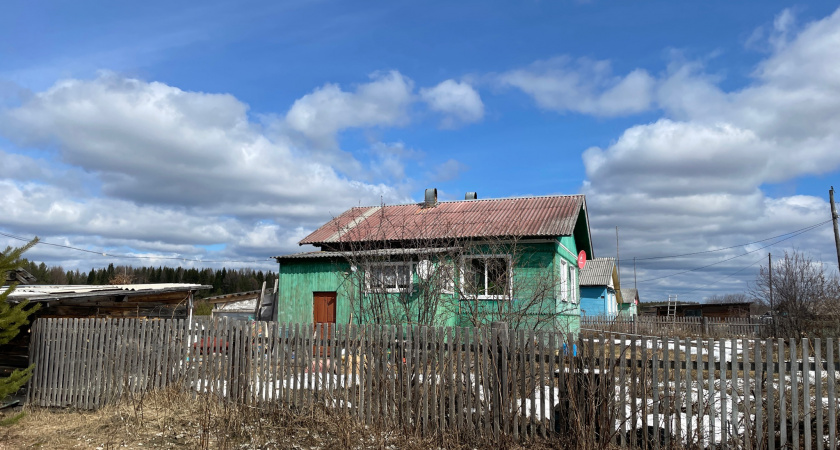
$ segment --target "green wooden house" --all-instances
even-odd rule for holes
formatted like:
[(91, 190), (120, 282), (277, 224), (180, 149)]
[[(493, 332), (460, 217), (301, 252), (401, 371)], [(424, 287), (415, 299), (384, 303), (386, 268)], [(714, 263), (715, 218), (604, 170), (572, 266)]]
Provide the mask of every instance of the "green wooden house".
[(505, 321), (512, 328), (553, 328), (575, 333), (579, 329), (580, 299), (578, 260), (594, 258), (585, 198), (581, 195), (491, 199), (477, 200), (475, 193), (468, 193), (464, 201), (437, 202), (437, 190), (429, 189), (423, 203), (350, 208), (300, 241), (300, 245), (314, 245), (321, 250), (274, 257), (279, 264), (279, 284), (278, 321), (304, 323), (402, 323), (455, 326), (479, 326), (494, 321)]

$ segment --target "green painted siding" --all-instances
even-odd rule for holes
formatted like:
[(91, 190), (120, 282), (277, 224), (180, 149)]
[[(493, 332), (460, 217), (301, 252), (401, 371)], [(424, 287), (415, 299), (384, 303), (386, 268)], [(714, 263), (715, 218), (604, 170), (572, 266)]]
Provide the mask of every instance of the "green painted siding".
[(350, 269), (345, 262), (317, 259), (309, 260), (285, 261), (280, 265), (279, 276), (279, 292), (278, 315), (277, 320), (281, 322), (308, 323), (313, 321), (313, 292), (337, 292), (337, 301), (336, 310), (337, 322), (344, 323), (348, 322), (350, 302), (348, 300), (349, 290), (342, 274)]
[[(471, 309), (489, 318), (501, 311), (521, 311), (527, 307), (521, 326), (530, 327), (542, 322), (545, 327), (558, 327), (572, 333), (579, 332), (580, 307), (577, 302), (563, 302), (560, 288), (561, 260), (574, 270), (575, 285), (567, 285), (567, 298), (579, 298), (576, 258), (577, 247), (572, 236), (564, 236), (554, 242), (521, 244), (516, 245), (513, 278), (513, 300), (464, 300), (478, 303), (478, 307)], [(283, 260), (279, 269), (279, 279), (280, 299), (277, 319), (282, 322), (312, 322), (314, 292), (337, 292), (337, 323), (348, 323), (352, 317), (354, 323), (365, 323), (374, 320), (369, 317), (360, 317), (359, 311), (351, 311), (351, 305), (357, 304), (359, 286), (349, 281), (349, 265), (345, 262), (320, 259)], [(470, 309), (452, 295), (442, 295), (437, 324), (449, 326), (469, 326), (476, 317), (468, 317), (467, 313)], [(412, 302), (416, 302), (416, 292), (403, 296), (411, 316)], [(478, 248), (478, 254), (498, 253), (485, 248)], [(403, 316), (400, 320), (406, 322), (415, 322), (412, 318)], [(399, 294), (393, 294), (393, 301), (399, 301)], [(553, 316), (554, 320), (544, 323)]]

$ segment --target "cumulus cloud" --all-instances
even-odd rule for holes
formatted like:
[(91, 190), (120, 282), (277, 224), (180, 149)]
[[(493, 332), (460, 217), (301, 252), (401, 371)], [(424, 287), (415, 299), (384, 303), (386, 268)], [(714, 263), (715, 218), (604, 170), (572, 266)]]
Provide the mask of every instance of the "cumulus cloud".
[[(828, 204), (823, 198), (803, 195), (772, 197), (764, 192), (768, 184), (790, 182), (800, 177), (825, 174), (840, 169), (840, 132), (836, 125), (840, 119), (840, 70), (834, 62), (840, 58), (840, 11), (803, 27), (799, 34), (792, 34), (757, 65), (749, 85), (730, 92), (720, 88), (713, 77), (704, 74), (700, 63), (675, 64), (658, 82), (654, 95), (665, 116), (653, 123), (631, 126), (610, 146), (589, 148), (583, 155), (588, 180), (582, 191), (588, 195), (593, 229), (602, 253), (613, 254), (614, 226), (621, 227), (622, 254), (639, 257), (638, 280), (653, 280), (639, 287), (648, 291), (648, 300), (660, 300), (670, 293), (688, 292), (695, 296), (734, 289), (744, 291), (755, 270), (733, 273), (770, 251), (780, 252), (788, 243), (698, 272), (667, 278), (659, 277), (713, 263), (757, 249), (773, 241), (713, 253), (673, 259), (651, 260), (645, 258), (708, 250), (743, 243), (799, 229), (827, 220)], [(819, 258), (831, 241), (830, 227), (823, 227), (789, 242)], [(783, 13), (774, 28), (791, 30), (790, 18)], [(624, 259), (625, 280), (631, 265)]]
[(441, 122), (441, 128), (453, 128), (457, 126), (480, 121), (484, 115), (484, 105), (478, 92), (468, 83), (448, 79), (433, 87), (421, 89), (419, 94), (432, 110), (442, 113), (444, 117)]
[(541, 108), (561, 112), (575, 112), (600, 116), (616, 116), (636, 113), (648, 110), (652, 104), (655, 81), (645, 70), (637, 69), (622, 77), (614, 75), (609, 61), (595, 61), (584, 58), (573, 60), (567, 56), (562, 56), (543, 61), (538, 61), (527, 67), (510, 71), (500, 75), (498, 79), (503, 86), (515, 87), (530, 95)]
[(289, 128), (301, 133), (319, 147), (336, 147), (336, 133), (348, 128), (357, 127), (392, 126), (405, 124), (408, 120), (408, 108), (412, 101), (413, 81), (396, 71), (371, 74), (372, 81), (357, 86), (354, 92), (345, 91), (337, 84), (327, 84), (295, 101), (285, 116), (285, 122)]
[[(182, 251), (187, 246), (200, 255), (202, 245), (226, 244), (225, 252), (235, 259), (237, 254), (277, 254), (294, 249), (295, 239), (352, 205), (405, 201), (408, 195), (392, 182), (396, 176), (406, 177), (400, 159), (410, 157), (409, 150), (382, 152), (362, 177), (348, 177), (310, 155), (309, 147), (292, 145), (284, 136), (269, 136), (260, 123), (250, 120), (247, 106), (231, 95), (185, 91), (165, 84), (105, 74), (93, 80), (65, 80), (42, 92), (35, 93), (16, 106), (0, 111), (0, 133), (20, 149), (33, 149), (32, 157), (20, 151), (0, 153), (11, 174), (0, 180), (4, 196), (4, 213), (0, 219), (0, 227), (26, 235), (74, 237), (80, 243), (96, 235), (97, 245), (119, 247), (138, 252)], [(360, 108), (363, 116), (351, 121), (334, 114), (319, 132), (315, 123), (298, 122), (306, 132), (324, 136), (346, 127), (399, 123), (403, 101), (391, 95), (410, 91), (410, 81), (394, 72), (382, 75), (344, 99), (346, 108)], [(291, 108), (290, 115), (295, 116), (313, 97), (304, 97)], [(392, 106), (374, 106), (377, 99)], [(320, 97), (323, 88), (309, 95)]]

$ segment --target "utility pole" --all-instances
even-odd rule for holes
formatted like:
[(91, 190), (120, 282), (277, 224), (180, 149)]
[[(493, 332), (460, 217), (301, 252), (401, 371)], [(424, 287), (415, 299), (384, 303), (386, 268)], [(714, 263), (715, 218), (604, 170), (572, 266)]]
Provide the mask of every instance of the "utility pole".
[(620, 285), (620, 269), (619, 248), (619, 243), (618, 226), (616, 226), (616, 266), (619, 282)]
[(833, 225), (837, 257), (838, 259), (838, 268), (840, 271), (840, 231), (838, 231), (838, 215), (835, 204), (834, 199), (834, 189), (832, 185), (829, 193)]

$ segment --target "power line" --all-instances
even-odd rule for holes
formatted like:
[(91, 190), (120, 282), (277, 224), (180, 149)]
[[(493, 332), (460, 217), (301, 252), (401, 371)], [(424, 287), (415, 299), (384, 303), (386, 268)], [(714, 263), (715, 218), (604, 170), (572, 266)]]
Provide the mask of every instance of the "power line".
[(826, 224), (833, 220), (830, 219), (823, 222), (796, 230), (771, 237), (747, 243), (701, 251), (675, 255), (659, 256), (640, 258), (636, 258), (636, 261), (654, 260), (676, 258), (686, 256), (690, 256), (727, 250), (763, 242), (796, 233), (810, 231), (810, 230)]
[[(723, 277), (716, 280), (715, 283), (716, 283), (731, 277), (759, 263), (764, 260), (764, 255), (758, 259), (750, 264), (742, 268)], [(714, 283), (708, 283), (708, 284), (698, 287), (688, 291), (682, 292), (681, 295), (689, 294), (708, 287)]]
[[(95, 251), (67, 245), (47, 242), (43, 241), (39, 241), (36, 245), (44, 245), (73, 250), (114, 258), (135, 259), (173, 260), (186, 262), (215, 263), (258, 263), (261, 259), (245, 260), (208, 260), (180, 257), (155, 256), (137, 255), (121, 254)], [(10, 234), (0, 231), (0, 235), (25, 242), (30, 242), (33, 238), (27, 238)], [(273, 258), (265, 258), (265, 260), (270, 260)]]
[(820, 226), (832, 222), (830, 220), (820, 224), (802, 229), (797, 232), (785, 238), (758, 248), (714, 263), (699, 267), (678, 272), (671, 274), (645, 280), (639, 281), (641, 283), (654, 281), (679, 275), (703, 269), (723, 263), (734, 259), (739, 258), (787, 240), (812, 230)]

